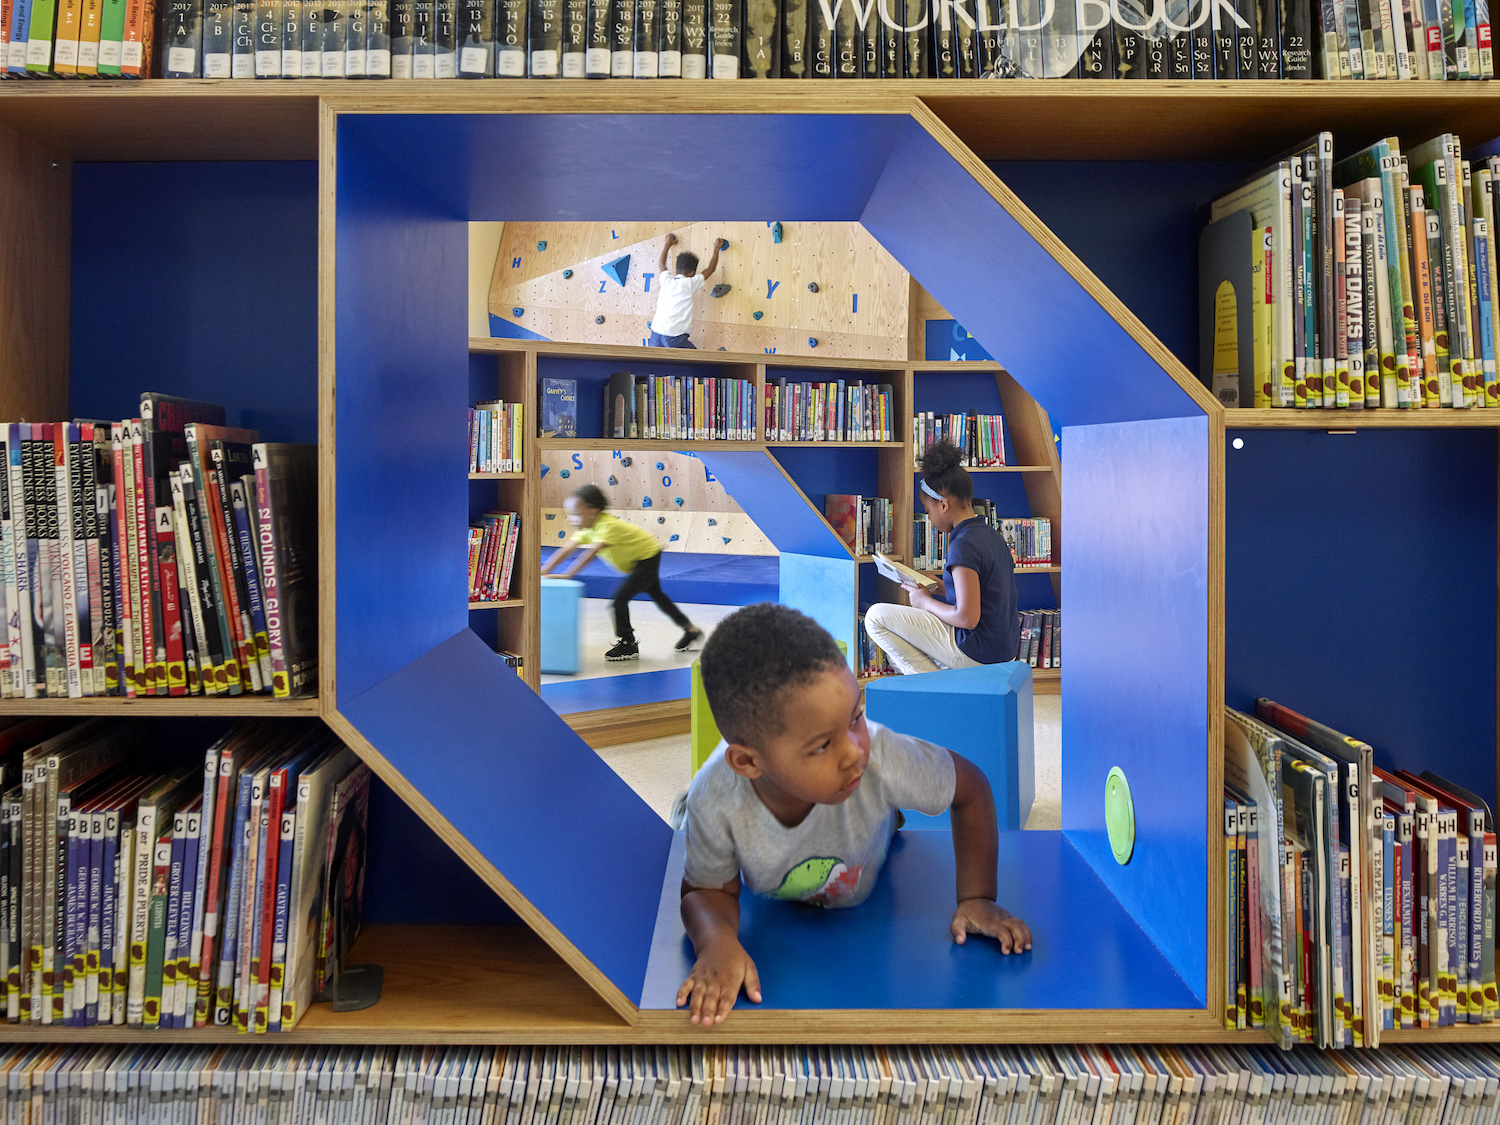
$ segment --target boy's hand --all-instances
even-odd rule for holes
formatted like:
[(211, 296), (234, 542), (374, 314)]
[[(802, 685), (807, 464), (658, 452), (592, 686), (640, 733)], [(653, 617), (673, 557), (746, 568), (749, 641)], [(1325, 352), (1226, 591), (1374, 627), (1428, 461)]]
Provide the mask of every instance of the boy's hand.
[(721, 238), (718, 241), (718, 248), (722, 250), (729, 248), (729, 243), (727, 239)]
[(678, 240), (677, 236), (673, 233), (669, 232), (666, 237), (666, 245), (669, 246), (676, 244)]
[(968, 933), (988, 935), (998, 940), (1003, 953), (1019, 953), (1032, 949), (1032, 935), (1026, 924), (990, 900), (982, 898), (970, 898), (959, 902), (950, 927), (951, 935), (957, 944), (964, 944)]
[(690, 1023), (706, 1025), (722, 1023), (732, 1009), (742, 988), (752, 1002), (759, 1003), (762, 999), (757, 969), (741, 944), (734, 939), (709, 947), (697, 960), (688, 978), (679, 989), (676, 1000), (678, 1008), (690, 1002)]

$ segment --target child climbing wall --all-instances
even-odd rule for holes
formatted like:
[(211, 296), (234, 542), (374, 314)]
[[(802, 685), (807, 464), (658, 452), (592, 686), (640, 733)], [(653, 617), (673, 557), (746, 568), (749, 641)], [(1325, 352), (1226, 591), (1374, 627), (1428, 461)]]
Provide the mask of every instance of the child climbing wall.
[(739, 555), (776, 555), (776, 549), (699, 460), (692, 453), (630, 450), (546, 450), (542, 455), (541, 503), (543, 518), (541, 538), (543, 547), (564, 543), (567, 532), (564, 499), (581, 483), (595, 482), (611, 496), (611, 514), (654, 532), (668, 552)]
[(731, 244), (710, 281), (710, 291), (697, 299), (692, 340), (699, 349), (781, 354), (906, 360), (910, 277), (858, 223), (810, 222), (593, 223), (509, 222), (504, 227), (489, 293), (492, 334), (614, 345), (644, 344), (658, 295), (654, 286), (662, 237), (671, 232), (705, 262), (714, 238), (723, 235)]

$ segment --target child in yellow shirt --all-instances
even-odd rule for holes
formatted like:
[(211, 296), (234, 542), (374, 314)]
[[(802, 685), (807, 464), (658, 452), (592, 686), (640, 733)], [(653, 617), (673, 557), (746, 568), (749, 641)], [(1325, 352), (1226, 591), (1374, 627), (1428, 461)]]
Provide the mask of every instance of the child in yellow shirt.
[(608, 501), (601, 489), (591, 484), (580, 487), (565, 502), (568, 521), (576, 530), (571, 540), (551, 557), (540, 573), (545, 576), (579, 548), (586, 548), (573, 565), (558, 577), (571, 578), (597, 554), (627, 576), (613, 594), (613, 610), (618, 641), (606, 654), (606, 660), (618, 662), (639, 659), (639, 650), (630, 619), (629, 604), (634, 596), (644, 591), (683, 632), (674, 649), (685, 652), (704, 635), (662, 590), (659, 579), (662, 548), (652, 533), (607, 513)]

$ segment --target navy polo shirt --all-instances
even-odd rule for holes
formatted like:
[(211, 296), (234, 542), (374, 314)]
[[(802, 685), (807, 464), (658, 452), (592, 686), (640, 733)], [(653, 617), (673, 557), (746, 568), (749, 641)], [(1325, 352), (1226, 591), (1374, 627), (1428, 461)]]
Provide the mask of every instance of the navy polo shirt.
[(1002, 535), (978, 515), (957, 525), (950, 536), (943, 578), (947, 602), (957, 604), (952, 569), (956, 566), (968, 567), (978, 575), (980, 594), (980, 614), (978, 624), (971, 630), (955, 629), (955, 639), (959, 649), (976, 662), (990, 664), (1016, 660), (1019, 651), (1020, 629), (1012, 552)]

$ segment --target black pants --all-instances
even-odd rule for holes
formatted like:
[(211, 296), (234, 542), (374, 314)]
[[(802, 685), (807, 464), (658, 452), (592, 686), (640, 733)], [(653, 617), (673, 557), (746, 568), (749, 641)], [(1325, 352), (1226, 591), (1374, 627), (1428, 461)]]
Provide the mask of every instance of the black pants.
[(684, 630), (691, 628), (691, 622), (662, 590), (659, 579), (662, 554), (654, 556), (641, 560), (633, 571), (629, 573), (614, 593), (613, 604), (616, 632), (620, 639), (632, 642), (635, 638), (630, 617), (629, 604), (633, 596), (645, 592), (671, 620)]

